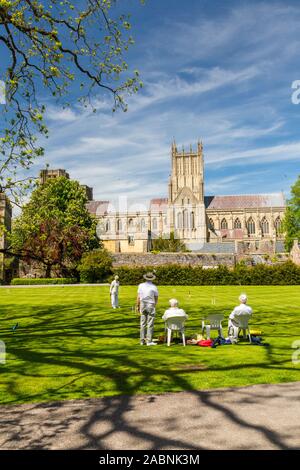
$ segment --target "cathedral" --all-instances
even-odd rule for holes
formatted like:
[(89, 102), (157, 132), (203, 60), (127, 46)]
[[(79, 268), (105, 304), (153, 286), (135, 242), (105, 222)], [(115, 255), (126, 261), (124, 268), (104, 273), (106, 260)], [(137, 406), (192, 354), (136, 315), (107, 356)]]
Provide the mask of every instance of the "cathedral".
[(115, 204), (109, 201), (89, 201), (88, 209), (98, 219), (98, 234), (106, 248), (113, 253), (135, 253), (151, 251), (152, 240), (158, 237), (168, 237), (172, 231), (178, 239), (183, 241), (189, 250), (195, 252), (213, 252), (217, 246), (225, 251), (242, 241), (244, 245), (257, 245), (262, 242), (280, 243), (283, 237), (280, 230), (285, 208), (285, 201), (282, 193), (215, 196), (204, 196), (204, 160), (202, 143), (198, 142), (196, 150), (190, 147), (187, 152), (184, 148), (179, 152), (174, 141), (171, 150), (171, 174), (168, 185), (168, 197), (152, 199), (147, 206), (135, 203), (131, 204), (119, 202)]

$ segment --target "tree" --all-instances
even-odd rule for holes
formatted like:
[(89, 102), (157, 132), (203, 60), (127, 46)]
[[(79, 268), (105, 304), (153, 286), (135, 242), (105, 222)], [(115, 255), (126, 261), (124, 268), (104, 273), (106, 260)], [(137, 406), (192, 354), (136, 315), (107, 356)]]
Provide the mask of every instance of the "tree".
[(97, 249), (83, 254), (80, 264), (78, 266), (78, 270), (80, 273), (80, 278), (82, 282), (87, 282), (91, 283), (104, 281), (111, 272), (112, 268), (112, 257), (106, 249)]
[(5, 116), (0, 131), (0, 191), (12, 192), (16, 198), (16, 188), (23, 184), (27, 185), (27, 179), (21, 181), (17, 174), (20, 169), (28, 169), (36, 158), (43, 155), (43, 148), (38, 144), (36, 134), (49, 135), (44, 120), (45, 107), (38, 96), (41, 90), (46, 91), (65, 106), (69, 105), (66, 99), (72, 82), (72, 95), (76, 94), (86, 107), (89, 102), (93, 107), (93, 98), (97, 98), (100, 90), (112, 95), (114, 99), (113, 109), (120, 107), (126, 111), (125, 94), (137, 92), (142, 85), (137, 71), (129, 73), (124, 56), (130, 45), (134, 42), (130, 34), (131, 25), (128, 16), (118, 14), (117, 0), (82, 0), (75, 2), (68, 0), (0, 0), (0, 50), (2, 65), (7, 67)]
[(283, 223), (283, 230), (285, 234), (285, 246), (289, 252), (293, 244), (294, 239), (300, 239), (300, 174), (297, 180), (291, 189), (291, 198), (288, 202)]
[(185, 245), (180, 239), (176, 238), (174, 232), (171, 232), (169, 238), (159, 237), (153, 240), (152, 241), (152, 251), (171, 252), (186, 252), (188, 251)]
[(77, 181), (72, 181), (63, 176), (48, 181), (33, 191), (30, 201), (24, 207), (21, 215), (14, 221), (8, 252), (30, 263), (37, 263), (45, 267), (45, 277), (50, 277), (53, 267), (58, 268), (62, 276), (73, 275), (84, 252), (100, 245), (96, 235), (96, 221), (89, 213), (86, 207), (87, 198), (84, 190)]

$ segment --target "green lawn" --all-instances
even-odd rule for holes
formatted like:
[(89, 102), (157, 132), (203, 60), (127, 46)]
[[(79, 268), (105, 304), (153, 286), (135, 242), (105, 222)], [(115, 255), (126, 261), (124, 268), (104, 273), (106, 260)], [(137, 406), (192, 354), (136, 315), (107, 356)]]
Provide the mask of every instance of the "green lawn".
[[(241, 291), (246, 291), (254, 311), (252, 326), (263, 330), (263, 339), (271, 345), (267, 347), (251, 346), (242, 342), (238, 345), (222, 346), (215, 349), (192, 346), (173, 345), (169, 348), (165, 345), (149, 347), (139, 345), (139, 318), (132, 310), (136, 294), (136, 287), (122, 287), (120, 297), (122, 309), (112, 310), (109, 303), (108, 287), (59, 287), (0, 289), (0, 340), (5, 341), (7, 350), (6, 364), (0, 364), (0, 403), (5, 404), (140, 393), (150, 393), (254, 384), (294, 381), (300, 380), (300, 366), (292, 363), (292, 342), (300, 337), (300, 288), (296, 286), (286, 287), (180, 287), (160, 287), (160, 298), (155, 326), (155, 336), (163, 332), (162, 314), (170, 297), (176, 297), (190, 316), (187, 325), (187, 335), (200, 332), (200, 318), (211, 312), (225, 313), (226, 323), (227, 318)], [(12, 334), (11, 328), (17, 321), (21, 326)], [(212, 305), (212, 294), (216, 299), (216, 305)]]

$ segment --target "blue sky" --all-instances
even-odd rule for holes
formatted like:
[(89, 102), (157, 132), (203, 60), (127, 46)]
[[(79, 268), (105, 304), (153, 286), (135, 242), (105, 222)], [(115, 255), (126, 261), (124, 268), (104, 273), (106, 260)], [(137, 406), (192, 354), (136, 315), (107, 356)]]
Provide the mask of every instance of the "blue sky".
[(100, 97), (100, 111), (95, 115), (91, 115), (74, 103), (71, 109), (61, 110), (55, 102), (48, 102), (47, 120), (50, 128), (50, 139), (45, 143), (47, 156), (34, 167), (35, 174), (47, 161), (52, 168), (58, 167), (67, 169), (72, 177), (93, 187), (95, 199), (110, 199), (120, 195), (138, 198), (163, 197), (167, 195), (167, 184), (170, 171), (170, 147), (172, 139), (176, 139), (177, 147), (195, 145), (198, 139), (203, 140), (205, 156), (205, 195), (240, 194), (283, 191), (288, 194), (290, 186), (300, 172), (300, 105), (291, 104), (292, 82), (300, 78), (300, 2), (288, 1), (282, 2), (174, 0), (147, 0), (146, 6), (140, 6), (137, 0), (121, 0), (122, 10), (132, 12), (133, 34), (137, 42), (126, 57), (131, 69), (139, 68), (145, 86), (139, 94), (128, 98), (128, 113), (110, 113), (111, 104), (107, 97)]

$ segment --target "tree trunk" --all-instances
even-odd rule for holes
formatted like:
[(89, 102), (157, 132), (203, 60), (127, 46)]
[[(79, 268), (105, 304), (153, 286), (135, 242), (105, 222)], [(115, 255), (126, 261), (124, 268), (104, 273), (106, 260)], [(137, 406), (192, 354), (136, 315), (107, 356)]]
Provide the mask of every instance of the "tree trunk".
[(51, 265), (46, 265), (45, 277), (47, 278), (51, 278)]

